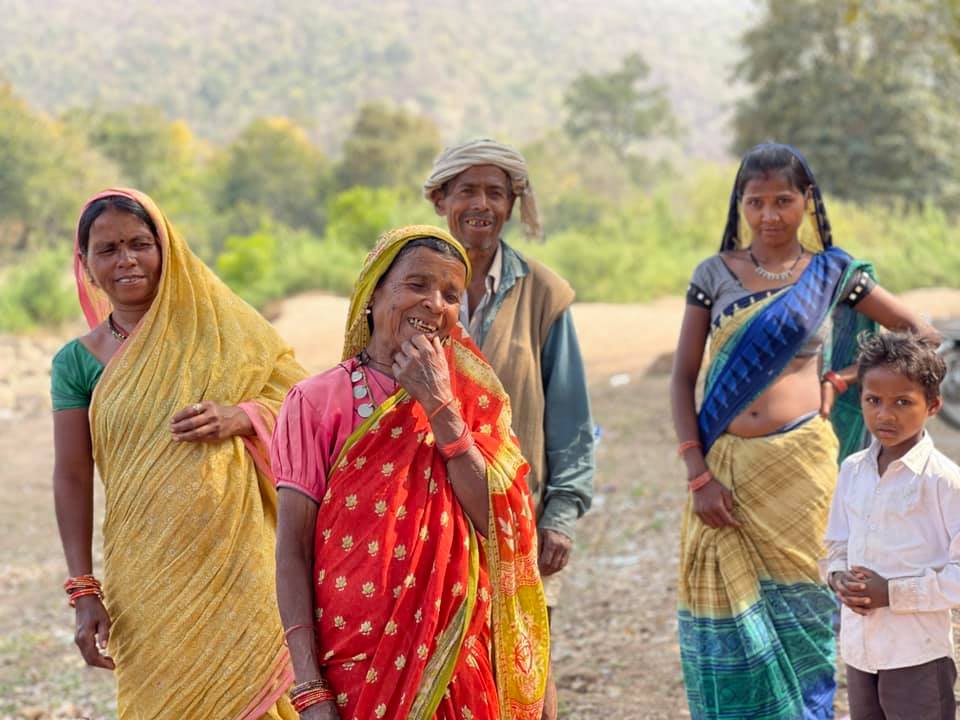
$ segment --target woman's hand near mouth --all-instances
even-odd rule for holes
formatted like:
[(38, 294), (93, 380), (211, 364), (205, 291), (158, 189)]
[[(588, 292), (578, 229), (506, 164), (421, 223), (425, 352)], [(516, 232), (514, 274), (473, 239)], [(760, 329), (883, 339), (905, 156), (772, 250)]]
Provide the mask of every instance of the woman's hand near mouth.
[(443, 346), (439, 337), (435, 336), (431, 338), (421, 334), (403, 343), (399, 351), (394, 354), (392, 370), (396, 380), (424, 409), (429, 415), (442, 406), (452, 401), (453, 395), (450, 383), (450, 374)]

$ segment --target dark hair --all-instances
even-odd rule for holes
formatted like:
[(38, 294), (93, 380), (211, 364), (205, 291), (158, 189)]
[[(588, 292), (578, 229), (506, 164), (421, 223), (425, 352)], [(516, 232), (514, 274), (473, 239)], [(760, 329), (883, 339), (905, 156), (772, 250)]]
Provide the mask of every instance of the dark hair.
[(813, 184), (813, 180), (795, 153), (782, 144), (763, 144), (752, 149), (744, 156), (736, 180), (736, 195), (741, 201), (746, 185), (752, 180), (766, 177), (772, 174), (780, 174), (794, 186), (799, 192), (803, 193)]
[(888, 368), (906, 377), (913, 382), (922, 386), (928, 402), (935, 400), (940, 394), (940, 386), (946, 374), (946, 363), (937, 351), (937, 344), (931, 339), (907, 333), (888, 332), (874, 335), (861, 340), (858, 357), (858, 382), (862, 383), (866, 373), (872, 369), (880, 367)]
[(78, 223), (78, 242), (80, 254), (86, 255), (88, 250), (90, 230), (96, 219), (107, 210), (113, 209), (134, 215), (145, 223), (156, 241), (158, 237), (158, 233), (154, 222), (143, 206), (138, 201), (123, 195), (110, 195), (98, 199), (88, 205), (84, 210)]
[(818, 229), (825, 249), (832, 245), (832, 235), (823, 200), (810, 165), (800, 151), (789, 145), (778, 143), (764, 143), (754, 147), (744, 155), (737, 173), (730, 199), (727, 221), (721, 244), (721, 251), (737, 248), (739, 225), (739, 205), (746, 185), (752, 180), (778, 173), (791, 183), (801, 194), (811, 190)]

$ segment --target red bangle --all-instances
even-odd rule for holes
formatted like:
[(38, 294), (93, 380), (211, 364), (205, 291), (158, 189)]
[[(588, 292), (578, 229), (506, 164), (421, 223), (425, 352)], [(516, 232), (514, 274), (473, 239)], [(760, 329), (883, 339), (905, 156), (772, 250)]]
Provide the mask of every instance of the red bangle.
[(473, 436), (465, 421), (463, 430), (457, 439), (445, 445), (438, 445), (438, 449), (444, 460), (449, 461), (467, 452), (473, 447), (474, 443)]
[(848, 383), (837, 373), (831, 370), (823, 374), (823, 380), (832, 384), (838, 393), (841, 394), (845, 393), (849, 387)]
[(713, 478), (712, 472), (708, 470), (703, 473), (688, 481), (688, 490), (691, 492), (695, 492), (699, 490), (709, 483)]
[(296, 630), (308, 628), (312, 630), (314, 629), (313, 624), (297, 624), (287, 628), (284, 632), (284, 637), (285, 643), (290, 635)]
[(688, 450), (696, 448), (702, 448), (702, 443), (698, 440), (690, 440), (679, 443), (677, 450), (677, 455), (681, 456)]
[(433, 420), (434, 417), (445, 408), (453, 402), (453, 397), (443, 403), (427, 416), (428, 422)]
[(322, 702), (333, 700), (334, 696), (326, 682), (322, 679), (318, 679), (301, 683), (293, 687), (289, 692), (290, 698), (295, 710), (299, 713), (306, 709)]
[(75, 607), (76, 600), (81, 597), (90, 596), (96, 596), (100, 599), (104, 598), (100, 582), (91, 574), (68, 578), (64, 583), (63, 587), (69, 597), (69, 603), (71, 607)]

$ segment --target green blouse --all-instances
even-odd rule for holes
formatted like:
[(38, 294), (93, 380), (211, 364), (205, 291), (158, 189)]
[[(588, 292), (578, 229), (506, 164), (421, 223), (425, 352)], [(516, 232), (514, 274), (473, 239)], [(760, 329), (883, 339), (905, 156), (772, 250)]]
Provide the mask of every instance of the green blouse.
[(78, 339), (74, 339), (59, 350), (52, 360), (51, 373), (51, 390), (52, 406), (54, 411), (89, 407), (93, 391), (105, 367)]

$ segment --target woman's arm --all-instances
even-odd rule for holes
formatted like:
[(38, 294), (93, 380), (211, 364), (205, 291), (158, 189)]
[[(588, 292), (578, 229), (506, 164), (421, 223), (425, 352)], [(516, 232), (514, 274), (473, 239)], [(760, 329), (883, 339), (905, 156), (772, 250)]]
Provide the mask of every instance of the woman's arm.
[[(889, 330), (913, 333), (930, 339), (939, 344), (942, 340), (940, 333), (917, 313), (907, 307), (893, 295), (880, 286), (876, 286), (854, 306), (857, 311)], [(858, 366), (854, 364), (834, 371), (848, 384), (855, 384), (858, 379)], [(832, 407), (832, 400), (836, 393), (832, 385), (824, 384), (824, 405), (827, 415)]]
[[(679, 442), (700, 441), (695, 402), (695, 389), (701, 366), (710, 324), (709, 310), (688, 304), (685, 310), (678, 342), (671, 379), (671, 406), (674, 425)], [(715, 528), (740, 525), (731, 513), (733, 506), (732, 494), (719, 482), (713, 480), (693, 493), (693, 508), (704, 523)], [(688, 482), (708, 471), (702, 448), (692, 447), (684, 451), (682, 458), (686, 465)]]
[[(302, 493), (288, 488), (280, 488), (278, 492), (279, 504), (276, 556), (276, 579), (278, 604), (282, 623), (287, 633), (286, 637), (297, 683), (320, 679), (314, 616), (315, 600), (313, 580), (314, 539), (318, 509), (316, 502)], [(337, 718), (335, 703), (328, 701), (312, 707), (302, 713), (301, 718)]]
[[(88, 413), (86, 407), (54, 411), (54, 433), (55, 461), (53, 477), (55, 510), (61, 540), (70, 577), (92, 574), (93, 495), (94, 467)], [(101, 655), (100, 649), (106, 649), (110, 628), (110, 620), (100, 599), (95, 596), (84, 596), (76, 600), (77, 627), (75, 640), (85, 661), (91, 666), (113, 669), (114, 664), (111, 658)]]
[[(478, 534), (485, 537), (487, 533), (489, 518), (489, 491), (486, 476), (486, 463), (480, 451), (475, 445), (466, 452), (451, 459), (446, 462), (449, 479), (455, 494)], [(438, 446), (446, 445), (457, 440), (466, 427), (465, 422), (451, 403), (442, 408), (430, 422)]]

